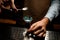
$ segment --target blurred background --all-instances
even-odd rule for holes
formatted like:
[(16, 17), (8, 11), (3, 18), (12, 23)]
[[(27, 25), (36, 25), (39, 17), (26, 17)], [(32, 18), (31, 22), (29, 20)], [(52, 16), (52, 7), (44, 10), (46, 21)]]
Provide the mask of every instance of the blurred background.
[[(26, 22), (23, 20), (24, 15), (26, 15), (26, 14), (24, 14), (25, 13), (23, 10), (19, 10), (16, 12), (16, 10), (15, 9), (13, 9), (10, 7), (10, 0), (5, 0), (1, 2), (1, 0), (0, 1), (1, 3), (0, 3), (0, 40), (22, 40), (22, 39), (20, 39), (21, 38), (21, 34), (20, 34), (21, 30), (23, 30), (25, 27), (27, 25)], [(54, 29), (60, 29), (60, 11), (59, 11), (59, 16), (53, 20), (52, 23), (54, 27)], [(21, 9), (25, 7), (25, 5), (27, 5), (27, 4), (24, 5), (24, 0), (15, 0), (14, 3), (17, 9)], [(41, 40), (44, 40), (44, 38), (41, 38)], [(35, 21), (32, 21), (35, 22), (37, 20), (35, 19)], [(31, 14), (28, 14), (28, 15), (31, 15)], [(35, 18), (35, 16), (32, 15)], [(31, 10), (28, 10), (31, 11)], [(20, 28), (23, 28), (23, 29)], [(29, 13), (27, 12), (27, 13)], [(1, 5), (2, 4), (2, 5)], [(4, 8), (5, 7), (5, 8)], [(12, 10), (11, 9), (12, 9)]]

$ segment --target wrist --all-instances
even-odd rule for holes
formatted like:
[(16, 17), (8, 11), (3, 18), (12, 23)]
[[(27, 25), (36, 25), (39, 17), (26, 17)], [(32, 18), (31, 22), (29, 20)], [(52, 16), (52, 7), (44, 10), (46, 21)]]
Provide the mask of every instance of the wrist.
[(48, 24), (50, 20), (46, 17), (45, 17), (41, 20), (47, 25)]

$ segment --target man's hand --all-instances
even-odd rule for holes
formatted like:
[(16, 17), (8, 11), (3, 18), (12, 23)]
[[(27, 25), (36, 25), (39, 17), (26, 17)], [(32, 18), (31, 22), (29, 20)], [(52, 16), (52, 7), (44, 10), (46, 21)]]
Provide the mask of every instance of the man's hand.
[(31, 25), (31, 26), (28, 31), (28, 32), (32, 32), (32, 30), (34, 34), (40, 37), (45, 37), (46, 31), (46, 27), (49, 21), (49, 19), (47, 18), (43, 18), (42, 20), (35, 23)]
[(18, 11), (17, 7), (16, 9), (13, 9), (16, 14)]

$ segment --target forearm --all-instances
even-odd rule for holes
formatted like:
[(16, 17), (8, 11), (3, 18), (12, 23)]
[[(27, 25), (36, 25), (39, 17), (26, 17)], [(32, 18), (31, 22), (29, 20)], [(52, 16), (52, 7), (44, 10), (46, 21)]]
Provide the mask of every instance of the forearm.
[(14, 3), (14, 0), (11, 0), (11, 6), (13, 9), (17, 9)]
[(16, 4), (13, 4), (11, 5), (12, 9), (17, 9), (15, 5)]
[(59, 0), (54, 0), (51, 4), (51, 5), (46, 15), (44, 16), (47, 17), (50, 21), (54, 20), (52, 19), (57, 17), (59, 13), (58, 14), (59, 4)]

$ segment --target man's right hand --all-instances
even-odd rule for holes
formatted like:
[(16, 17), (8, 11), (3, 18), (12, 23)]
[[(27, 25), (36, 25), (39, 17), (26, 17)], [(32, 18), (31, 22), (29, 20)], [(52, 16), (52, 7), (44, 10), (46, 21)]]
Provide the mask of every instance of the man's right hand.
[(46, 31), (46, 27), (49, 21), (49, 19), (47, 18), (43, 18), (42, 20), (38, 21), (35, 23), (31, 25), (31, 26), (28, 30), (28, 32), (32, 32), (32, 30), (34, 34), (40, 37), (45, 37)]

